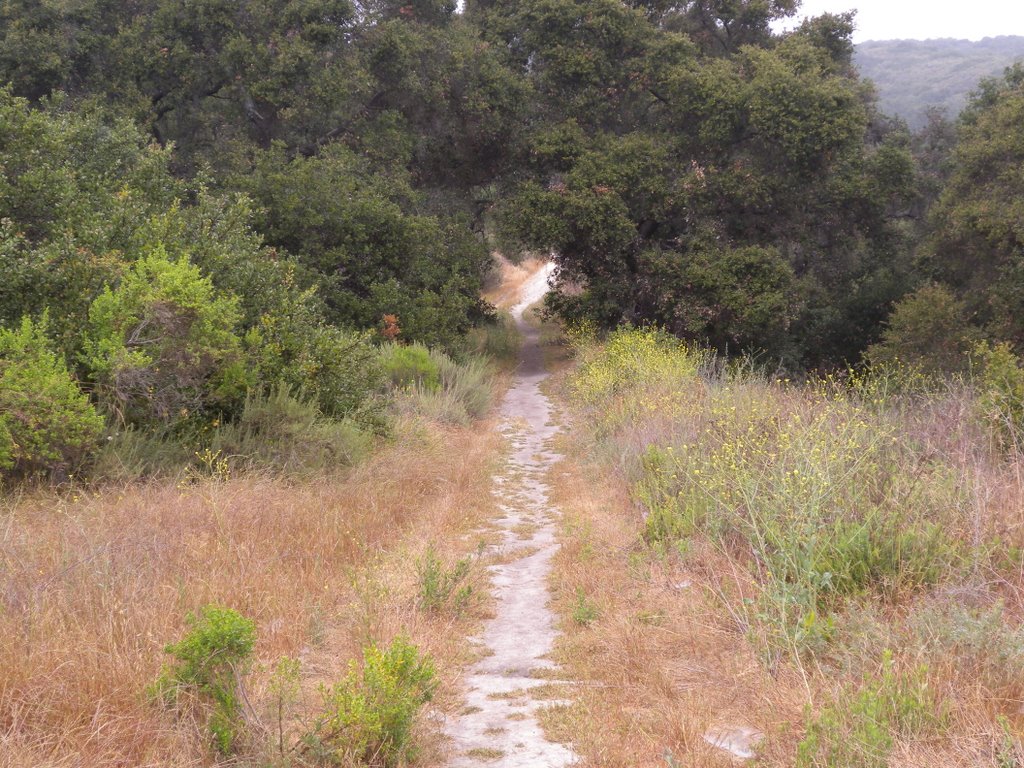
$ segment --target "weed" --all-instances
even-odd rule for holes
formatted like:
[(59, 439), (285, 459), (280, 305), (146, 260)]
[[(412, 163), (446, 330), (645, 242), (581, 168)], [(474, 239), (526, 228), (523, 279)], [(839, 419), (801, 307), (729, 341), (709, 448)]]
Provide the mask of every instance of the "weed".
[(286, 713), (298, 698), (300, 691), (300, 677), (301, 664), (299, 660), (285, 656), (278, 661), (269, 682), (269, 691), (273, 705), (273, 713), (277, 728), (277, 745), (279, 756), (283, 757), (285, 753), (285, 731)]
[(1002, 606), (998, 604), (982, 609), (956, 604), (951, 605), (931, 604), (920, 609), (911, 616), (909, 623), (912, 641), (921, 655), (934, 663), (952, 665), (974, 684), (981, 685), (995, 698), (1009, 701), (1016, 700), (1024, 686), (1024, 629), (1008, 622)]
[(427, 347), (419, 343), (407, 345), (393, 343), (383, 346), (381, 354), (383, 368), (393, 386), (399, 389), (408, 389), (416, 386), (431, 392), (440, 386), (440, 375), (437, 363), (432, 357)]
[(431, 349), (429, 358), (438, 371), (439, 386), (433, 388), (419, 384), (413, 384), (397, 402), (398, 410), (404, 409), (438, 422), (459, 425), (467, 425), (484, 415), (490, 407), (493, 393), (493, 383), (490, 365), (483, 357), (471, 356), (457, 362), (443, 352)]
[(467, 606), (472, 596), (472, 585), (467, 582), (472, 566), (472, 560), (468, 557), (460, 558), (451, 568), (446, 568), (437, 555), (433, 546), (429, 546), (417, 563), (417, 570), (419, 582), (419, 604), (424, 610), (438, 612), (446, 609), (460, 614)]
[(576, 598), (573, 605), (572, 613), (572, 617), (575, 622), (582, 626), (588, 626), (597, 620), (600, 614), (597, 605), (587, 597), (582, 588), (578, 588), (576, 592)]
[(883, 656), (880, 677), (865, 682), (856, 692), (846, 691), (815, 718), (809, 718), (806, 735), (797, 747), (796, 768), (885, 768), (896, 739), (912, 737), (929, 730), (936, 730), (942, 727), (944, 716), (933, 692), (928, 684), (926, 668), (920, 667), (908, 672), (897, 672), (894, 668), (892, 655), (887, 651)]
[(923, 460), (882, 415), (862, 402), (863, 393), (878, 394), (877, 388), (854, 374), (844, 383), (829, 378), (810, 383), (796, 399), (783, 382), (767, 383), (746, 369), (718, 374), (707, 355), (651, 331), (619, 331), (602, 347), (587, 352), (573, 380), (574, 391), (593, 409), (597, 436), (621, 427), (647, 434), (656, 429), (666, 433), (664, 442), (647, 439), (642, 451), (626, 444), (637, 455), (635, 493), (646, 509), (645, 537), (660, 549), (704, 533), (725, 550), (742, 540), (750, 553), (749, 564), (764, 593), (745, 622), (758, 627), (753, 636), (766, 643), (765, 657), (821, 651), (832, 635), (831, 613), (843, 599), (869, 591), (886, 598), (946, 578), (964, 557), (961, 547), (947, 535), (942, 519), (963, 505), (953, 469), (930, 458)]
[(248, 394), (241, 414), (234, 422), (219, 425), (210, 437), (209, 453), (218, 454), (215, 469), (219, 470), (220, 465), (248, 468), (270, 468), (289, 473), (310, 472), (338, 466), (349, 466), (357, 463), (368, 455), (373, 443), (372, 435), (350, 419), (329, 419), (322, 415), (315, 401), (295, 395), (284, 385), (265, 394), (256, 392)]
[(151, 688), (152, 692), (168, 704), (181, 703), (182, 694), (194, 695), (208, 707), (207, 727), (218, 750), (226, 754), (233, 751), (242, 725), (242, 677), (249, 662), (255, 641), (255, 624), (231, 609), (208, 605), (187, 617), (191, 629), (179, 642), (166, 647), (166, 652), (174, 656), (176, 663), (165, 670)]
[(206, 448), (201, 451), (194, 452), (196, 463), (195, 467), (187, 468), (194, 471), (196, 477), (206, 477), (222, 481), (230, 480), (230, 464), (227, 458), (223, 456), (221, 450), (213, 450)]
[(1017, 739), (1014, 735), (1008, 719), (1004, 715), (999, 715), (997, 721), (1000, 731), (1000, 741), (996, 758), (996, 768), (1020, 768), (1024, 763), (1024, 755)]
[(420, 707), (431, 699), (436, 685), (434, 666), (429, 658), (421, 656), (417, 648), (399, 636), (386, 650), (371, 644), (364, 649), (362, 669), (352, 662), (347, 676), (334, 686), (322, 689), (325, 711), (303, 739), (303, 750), (312, 756), (329, 762), (345, 764), (353, 760), (372, 765), (396, 766), (412, 755), (411, 732), (414, 718)]

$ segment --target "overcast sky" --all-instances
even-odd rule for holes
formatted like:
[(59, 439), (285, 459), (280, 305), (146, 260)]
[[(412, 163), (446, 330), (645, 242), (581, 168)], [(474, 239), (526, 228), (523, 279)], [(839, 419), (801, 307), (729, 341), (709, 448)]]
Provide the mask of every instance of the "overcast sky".
[[(945, 0), (803, 0), (802, 7), (795, 18), (797, 24), (804, 16), (857, 9), (856, 28), (853, 39), (855, 43), (868, 40), (951, 38), (976, 40), (999, 35), (1024, 35), (1024, 1), (1019, 0)], [(783, 28), (790, 28), (796, 24), (789, 22)]]

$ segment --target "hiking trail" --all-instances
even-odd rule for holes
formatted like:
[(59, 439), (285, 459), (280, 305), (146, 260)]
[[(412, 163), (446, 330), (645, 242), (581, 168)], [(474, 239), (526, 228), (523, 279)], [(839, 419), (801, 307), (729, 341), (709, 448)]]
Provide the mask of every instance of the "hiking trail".
[(495, 616), (486, 621), (482, 634), (471, 640), (479, 646), (483, 657), (471, 666), (465, 680), (466, 695), (463, 709), (448, 721), (446, 730), (452, 741), (451, 768), (478, 768), (485, 765), (500, 768), (557, 768), (573, 764), (578, 758), (568, 746), (547, 741), (536, 716), (541, 708), (565, 702), (534, 699), (531, 689), (557, 681), (557, 666), (548, 658), (558, 633), (554, 614), (549, 607), (548, 581), (552, 558), (559, 546), (555, 535), (555, 512), (549, 501), (545, 474), (560, 457), (549, 444), (559, 430), (552, 420), (552, 404), (539, 387), (547, 376), (537, 330), (522, 318), (526, 309), (545, 295), (553, 265), (545, 265), (524, 284), (519, 303), (510, 310), (523, 339), (519, 365), (501, 406), (501, 431), (510, 443), (510, 454), (504, 469), (493, 479), (503, 515), (493, 522), (502, 539), (486, 552), (500, 562), (488, 567), (495, 603)]

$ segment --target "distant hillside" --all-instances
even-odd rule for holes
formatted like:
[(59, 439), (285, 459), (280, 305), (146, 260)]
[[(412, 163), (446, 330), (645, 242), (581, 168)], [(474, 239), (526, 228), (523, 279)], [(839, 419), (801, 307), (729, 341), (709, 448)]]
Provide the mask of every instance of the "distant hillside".
[(901, 116), (914, 128), (923, 125), (925, 108), (932, 105), (946, 108), (950, 117), (954, 117), (965, 104), (968, 93), (975, 89), (981, 78), (1001, 75), (1005, 67), (1024, 57), (1024, 36), (1000, 36), (976, 42), (954, 39), (867, 41), (856, 46), (855, 61), (863, 76), (873, 80), (878, 89), (881, 108), (884, 112)]

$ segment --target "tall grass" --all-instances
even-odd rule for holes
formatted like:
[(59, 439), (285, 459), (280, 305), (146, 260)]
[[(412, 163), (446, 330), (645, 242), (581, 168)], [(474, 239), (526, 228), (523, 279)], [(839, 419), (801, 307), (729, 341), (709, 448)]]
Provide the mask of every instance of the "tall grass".
[(215, 429), (209, 441), (209, 451), (226, 459), (233, 470), (271, 469), (291, 474), (310, 473), (356, 464), (370, 454), (374, 444), (374, 436), (350, 419), (328, 419), (323, 417), (315, 403), (292, 395), (285, 386), (267, 393), (250, 393), (237, 420)]
[[(705, 351), (651, 330), (621, 330), (599, 343), (586, 339), (577, 344), (578, 365), (568, 384), (593, 455), (623, 475), (644, 515), (643, 534), (651, 550), (686, 561), (691, 553), (714, 548), (728, 575), (717, 574), (706, 584), (730, 622), (746, 636), (768, 671), (796, 670), (813, 702), (816, 690), (833, 691), (825, 669), (838, 667), (857, 678), (868, 674), (891, 648), (894, 676), (910, 675), (921, 658), (928, 659), (926, 683), (958, 703), (963, 722), (987, 711), (989, 733), (999, 734), (995, 719), (1014, 710), (1009, 700), (1024, 696), (1020, 675), (1014, 671), (1020, 616), (1024, 614), (1020, 549), (1024, 536), (1019, 512), (1024, 499), (1019, 456), (1002, 452), (988, 427), (981, 397), (970, 383), (926, 381), (913, 372), (895, 368), (794, 383), (756, 371), (751, 365), (729, 365)], [(873, 706), (855, 686), (845, 687), (821, 722), (854, 720)], [(861, 765), (819, 752), (806, 747), (806, 765)], [(909, 738), (887, 719), (878, 728), (893, 730), (892, 739)], [(928, 638), (919, 631), (925, 614), (934, 633)], [(979, 641), (979, 625), (994, 638), (990, 646)], [(874, 627), (858, 637), (853, 626)], [(864, 723), (842, 725), (855, 731)]]
[(476, 354), (489, 357), (496, 362), (502, 365), (510, 365), (515, 363), (518, 357), (522, 342), (521, 336), (516, 328), (512, 318), (508, 311), (502, 310), (497, 315), (494, 320), (471, 330), (467, 338), (467, 347)]
[[(394, 408), (400, 413), (414, 414), (443, 423), (464, 426), (486, 414), (492, 402), (494, 383), (492, 367), (487, 357), (471, 354), (458, 361), (439, 350), (428, 350), (420, 345), (394, 346), (384, 350), (385, 366), (394, 371), (393, 377), (400, 382), (394, 394)], [(415, 374), (410, 364), (400, 368), (394, 361), (395, 357), (404, 360), (415, 358)]]
[[(265, 723), (272, 723), (272, 667), (282, 655), (300, 659), (311, 703), (317, 678), (336, 681), (363, 645), (407, 632), (441, 664), (451, 664), (453, 637), (467, 631), (447, 617), (437, 622), (413, 609), (416, 592), (415, 558), (422, 541), (443, 541), (475, 511), (488, 505), (490, 437), (481, 430), (455, 430), (399, 421), (395, 439), (355, 467), (319, 473), (308, 480), (255, 473), (197, 478), (190, 483), (161, 480), (92, 489), (34, 490), (0, 499), (0, 765), (17, 766), (209, 765), (212, 756), (202, 726), (149, 702), (144, 691), (160, 675), (165, 646), (183, 636), (185, 616), (210, 603), (232, 608), (256, 621), (258, 638), (248, 696)], [(385, 578), (388, 589), (366, 587), (361, 571), (372, 564), (373, 583)], [(418, 548), (391, 560), (389, 550), (409, 546), (408, 535)], [(247, 754), (254, 764), (272, 764), (257, 751)]]

